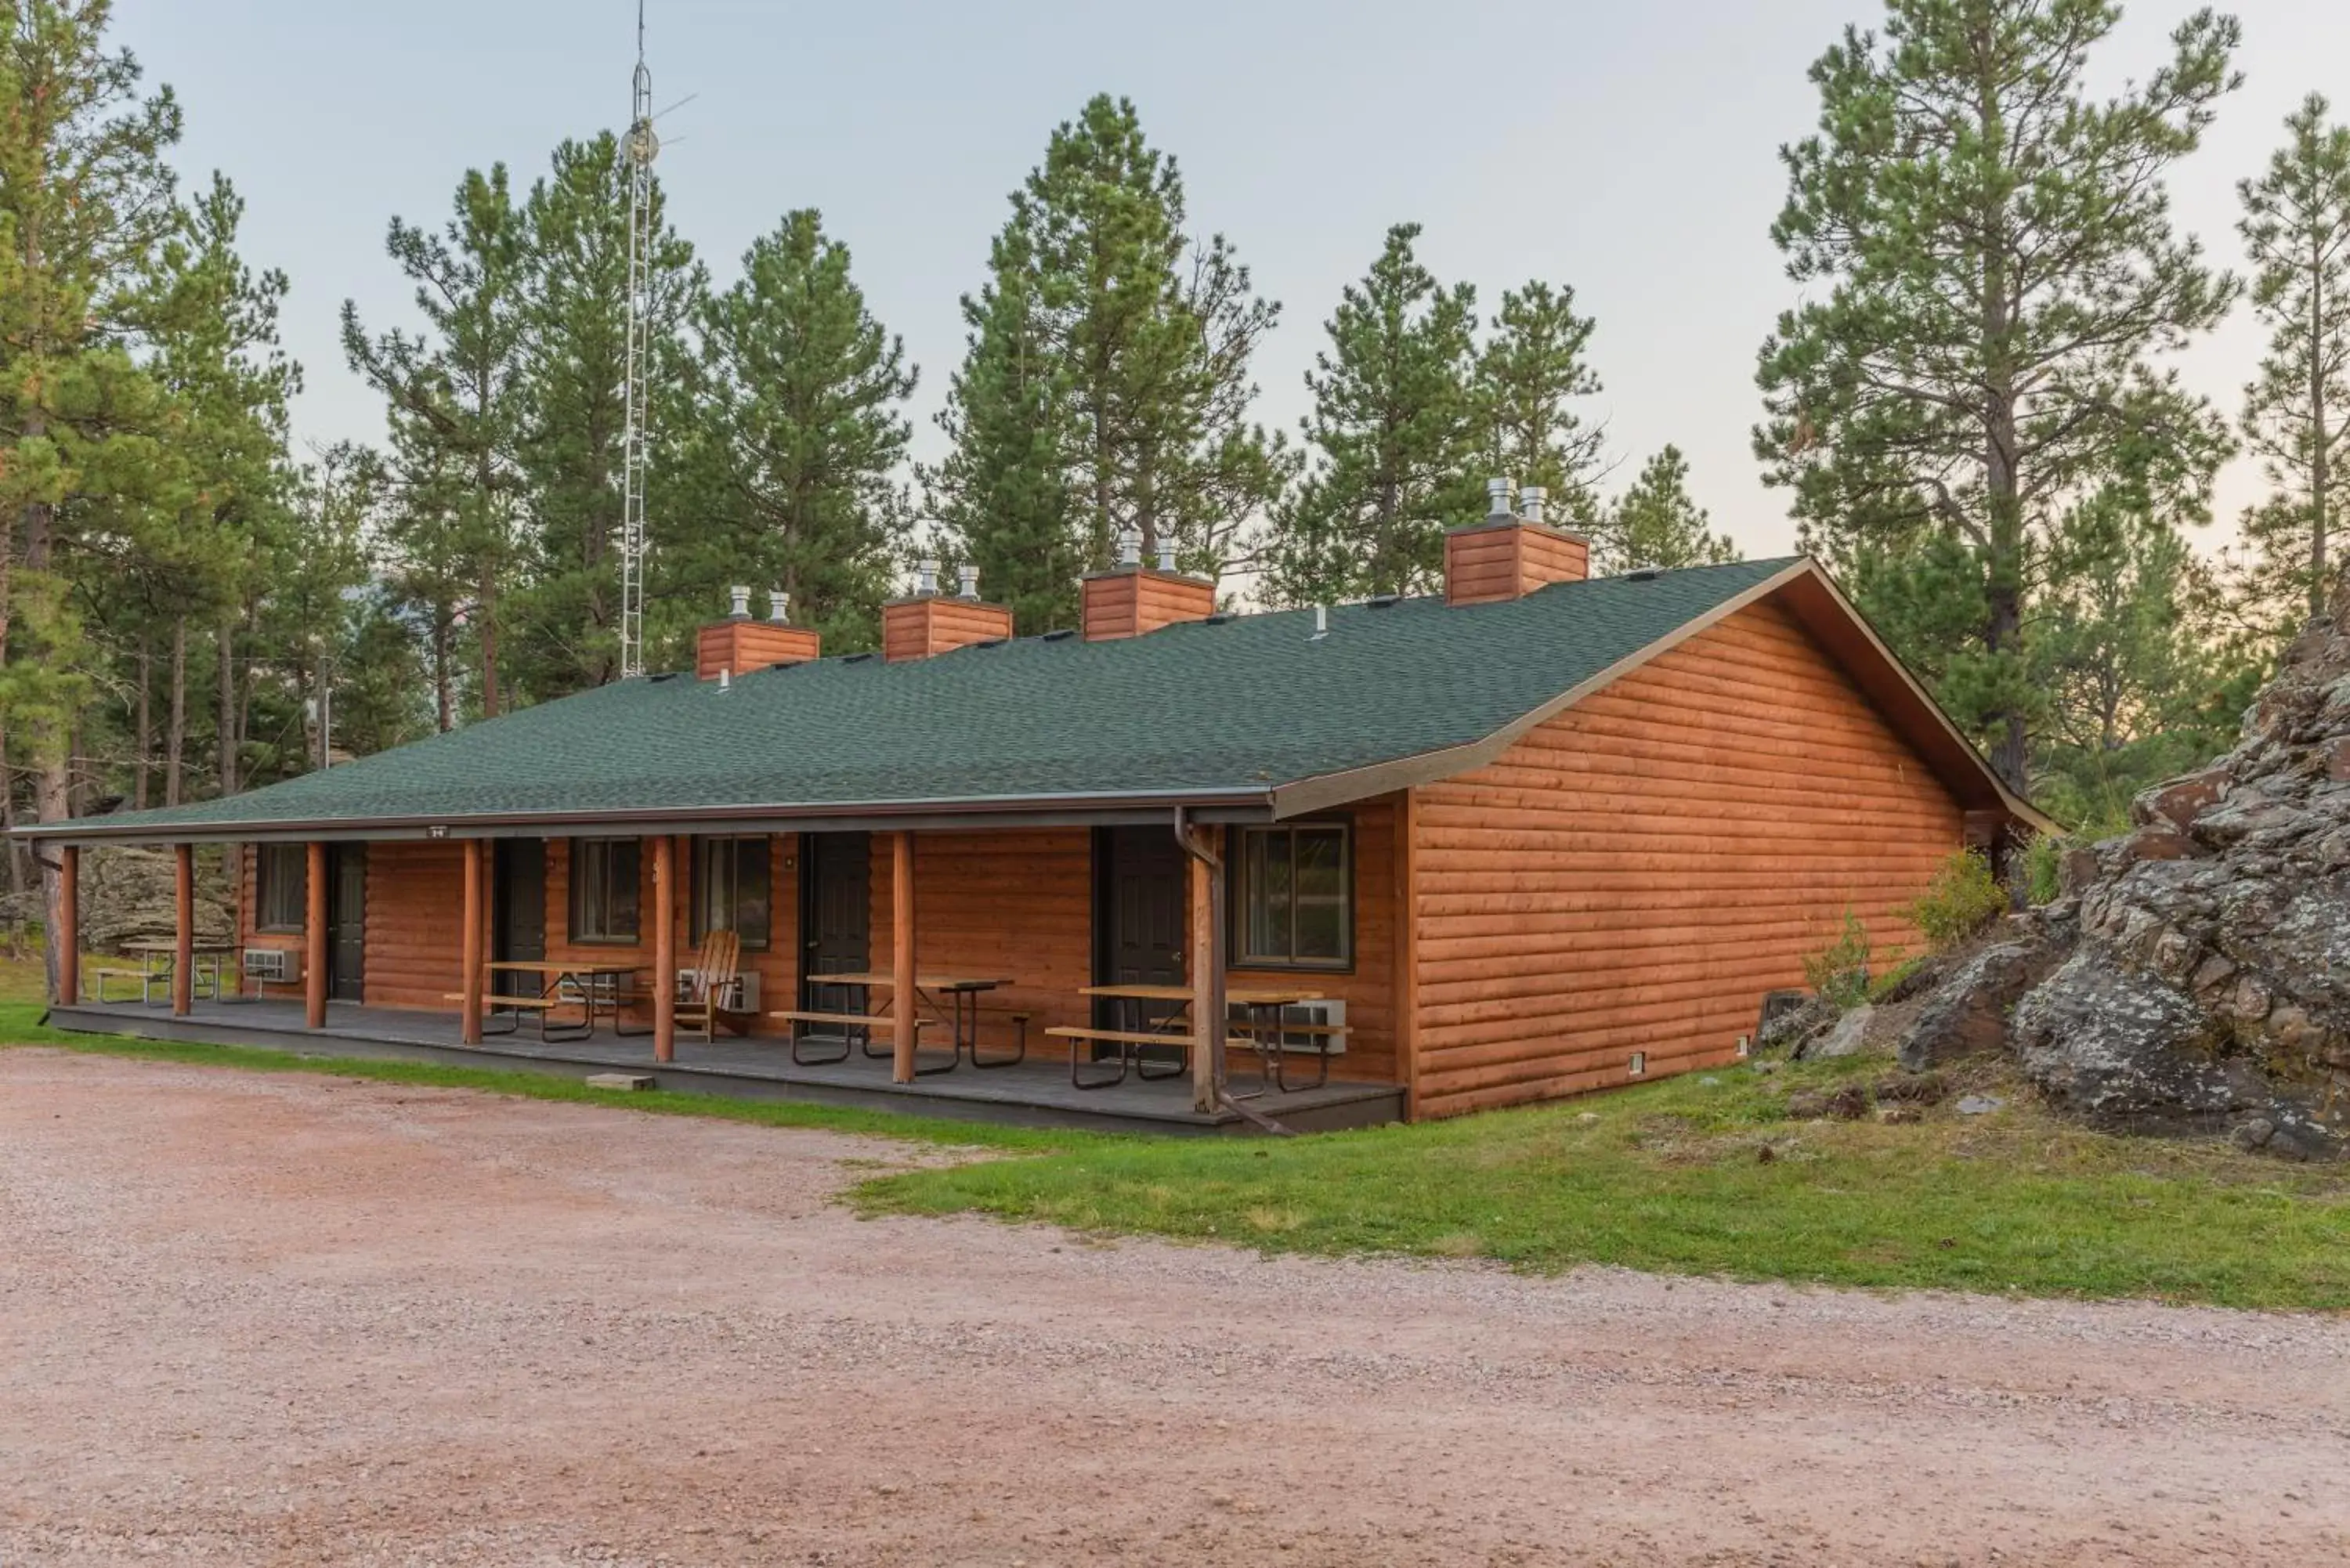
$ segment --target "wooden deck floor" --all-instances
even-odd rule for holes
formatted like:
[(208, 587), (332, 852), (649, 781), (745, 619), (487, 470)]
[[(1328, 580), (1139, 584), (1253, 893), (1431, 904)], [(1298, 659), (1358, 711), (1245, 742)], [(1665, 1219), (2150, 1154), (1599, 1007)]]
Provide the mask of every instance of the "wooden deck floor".
[[(1230, 1110), (1204, 1116), (1191, 1109), (1188, 1084), (1128, 1082), (1117, 1087), (1081, 1091), (1070, 1084), (1066, 1057), (1032, 1041), (1027, 1062), (1002, 1069), (974, 1070), (967, 1064), (902, 1086), (890, 1081), (889, 1062), (853, 1054), (847, 1062), (823, 1066), (795, 1066), (780, 1040), (679, 1040), (674, 1063), (655, 1065), (648, 1038), (615, 1038), (607, 1026), (588, 1040), (543, 1045), (530, 1030), (465, 1046), (456, 1015), (331, 1002), (325, 1030), (305, 1028), (301, 1002), (274, 999), (198, 1001), (186, 1019), (139, 1002), (84, 1003), (52, 1010), (48, 1023), (60, 1029), (163, 1040), (265, 1046), (314, 1055), (406, 1059), (550, 1072), (576, 1077), (619, 1069), (652, 1075), (663, 1089), (846, 1105), (1003, 1123), (1177, 1134), (1247, 1133), (1255, 1129)], [(1316, 1131), (1388, 1123), (1401, 1116), (1401, 1091), (1393, 1085), (1334, 1082), (1322, 1089), (1266, 1094), (1250, 1106), (1295, 1131)], [(1252, 1087), (1245, 1052), (1234, 1059), (1235, 1087)]]

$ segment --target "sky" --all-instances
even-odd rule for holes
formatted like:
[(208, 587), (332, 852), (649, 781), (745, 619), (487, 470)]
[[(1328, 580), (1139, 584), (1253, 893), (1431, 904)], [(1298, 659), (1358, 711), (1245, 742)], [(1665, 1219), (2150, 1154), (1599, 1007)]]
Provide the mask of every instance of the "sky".
[[(1589, 353), (1604, 385), (1587, 413), (1605, 423), (1618, 487), (1663, 443), (1684, 450), (1697, 498), (1751, 556), (1790, 549), (1794, 531), (1751, 453), (1756, 351), (1778, 313), (1799, 299), (1767, 234), (1786, 192), (1778, 148), (1811, 130), (1818, 108), (1805, 68), (1849, 25), (1875, 22), (1869, 0), (1565, 4), (1553, 0), (1196, 0), (1184, 7), (1063, 0), (788, 5), (756, 0), (648, 0), (648, 56), (663, 119), (660, 168), (675, 223), (725, 284), (748, 244), (793, 209), (813, 205), (850, 252), (869, 306), (919, 365), (914, 455), (940, 454), (934, 419), (964, 343), (958, 298), (982, 283), (988, 242), (1052, 130), (1099, 90), (1132, 98), (1151, 140), (1180, 161), (1195, 229), (1225, 234), (1284, 316), (1257, 364), (1260, 419), (1292, 431), (1309, 403), (1303, 383), (1342, 288), (1367, 270), (1392, 223), (1423, 223), (1420, 257), (1441, 280), (1472, 282), (1489, 315), (1504, 289), (1535, 277), (1567, 286), (1597, 325)], [(284, 337), (307, 376), (294, 415), (297, 442), (380, 438), (380, 406), (342, 361), (337, 316), (348, 297), (372, 330), (414, 324), (409, 289), (382, 249), (390, 217), (438, 225), (464, 170), (504, 161), (524, 188), (559, 140), (624, 122), (633, 59), (636, 0), (118, 0), (115, 38), (182, 98), (188, 129), (177, 160), (192, 181), (223, 169), (247, 198), (246, 255), (291, 275)], [(2350, 5), (2339, 0), (2245, 0), (2241, 87), (2171, 185), (2178, 222), (2222, 265), (2241, 269), (2235, 184), (2264, 166), (2287, 113), (2314, 88), (2350, 117)], [(2261, 354), (2261, 332), (2244, 309), (2181, 361), (2189, 384), (2232, 413)], [(2136, 0), (2097, 67), (2105, 87), (2153, 69), (2186, 4)], [(2241, 461), (2222, 476), (2214, 546), (2261, 482)]]

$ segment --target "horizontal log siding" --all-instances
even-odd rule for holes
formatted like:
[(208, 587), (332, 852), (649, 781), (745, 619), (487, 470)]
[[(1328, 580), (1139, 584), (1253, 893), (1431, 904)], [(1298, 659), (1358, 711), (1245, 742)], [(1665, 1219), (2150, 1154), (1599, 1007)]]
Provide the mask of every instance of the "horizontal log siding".
[(380, 841), (366, 846), (367, 861), (364, 997), (367, 1005), (459, 1012), (445, 997), (462, 988), (463, 846), (456, 841)]
[(1013, 629), (1012, 613), (1006, 607), (941, 597), (893, 602), (883, 606), (883, 658), (891, 662), (922, 659), (970, 644), (1011, 637)]
[[(914, 836), (917, 974), (1011, 979), (1017, 982), (982, 997), (982, 1049), (1006, 1048), (1013, 1038), (1010, 1013), (1027, 1012), (1030, 1051), (1051, 1060), (1059, 1046), (1040, 1034), (1046, 1026), (1081, 1026), (1090, 1022), (1090, 1007), (1077, 990), (1092, 982), (1090, 834), (1081, 826), (969, 833), (923, 833)], [(890, 967), (894, 926), (890, 835), (874, 834), (870, 874), (872, 968), (885, 972)], [(950, 1036), (942, 1023), (925, 1032), (924, 1044), (942, 1046)]]
[(1898, 911), (1961, 840), (1962, 813), (1947, 790), (1792, 618), (1766, 602), (1737, 614), (1540, 726), (1485, 769), (1420, 789), (1415, 799), (1418, 1037), (1415, 1116), (1443, 1116), (1623, 1083), (1630, 1053), (1646, 1052), (1649, 1076), (1729, 1063), (1767, 990), (1803, 983), (1803, 957), (1833, 940), (1846, 907), (1865, 919), (1882, 951), (1915, 943)]

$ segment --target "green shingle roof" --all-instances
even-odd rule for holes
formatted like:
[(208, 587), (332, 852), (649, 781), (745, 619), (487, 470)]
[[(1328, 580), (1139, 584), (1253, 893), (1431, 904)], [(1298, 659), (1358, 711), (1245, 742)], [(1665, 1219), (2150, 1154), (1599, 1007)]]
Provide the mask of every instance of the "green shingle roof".
[(631, 680), (580, 693), (242, 795), (76, 824), (106, 834), (390, 822), (440, 823), (537, 814), (568, 819), (664, 811), (889, 809), (934, 803), (1264, 793), (1284, 784), (1476, 742), (1788, 568), (1789, 558), (1548, 586), (1514, 601), (1450, 608), (1438, 597), (1332, 607), (1326, 637), (1315, 638), (1312, 610), (1257, 614), (1170, 627), (1140, 638), (1089, 644), (1074, 637), (1026, 638), (898, 664), (854, 656), (754, 672), (723, 688), (686, 676)]

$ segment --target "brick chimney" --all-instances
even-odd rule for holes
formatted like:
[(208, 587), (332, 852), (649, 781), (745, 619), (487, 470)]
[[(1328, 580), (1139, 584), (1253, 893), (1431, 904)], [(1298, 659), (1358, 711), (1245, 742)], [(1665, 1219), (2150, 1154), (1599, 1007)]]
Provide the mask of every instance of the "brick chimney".
[(1171, 545), (1162, 544), (1155, 570), (1139, 564), (1139, 532), (1130, 527), (1120, 534), (1118, 566), (1109, 571), (1089, 574), (1082, 579), (1082, 633), (1086, 641), (1115, 639), (1143, 635), (1174, 623), (1204, 619), (1214, 613), (1214, 584), (1176, 572)]
[(1446, 595), (1448, 605), (1470, 605), (1514, 599), (1553, 582), (1583, 580), (1588, 576), (1588, 541), (1582, 535), (1547, 525), (1543, 519), (1544, 493), (1540, 486), (1528, 486), (1520, 495), (1521, 510), (1512, 511), (1513, 481), (1498, 477), (1489, 482), (1490, 513), (1484, 523), (1451, 530), (1446, 536)]
[(961, 647), (1008, 638), (1013, 634), (1013, 614), (1009, 607), (983, 603), (979, 598), (976, 566), (962, 566), (958, 592), (951, 598), (939, 593), (939, 562), (930, 559), (918, 562), (915, 590), (910, 596), (885, 603), (882, 609), (882, 649), (885, 661), (893, 662), (924, 659)]
[(697, 640), (696, 674), (702, 680), (740, 676), (775, 664), (801, 662), (816, 659), (820, 651), (820, 635), (812, 629), (787, 625), (787, 597), (779, 589), (770, 593), (771, 618), (764, 622), (752, 620), (749, 611), (750, 588), (740, 585), (731, 588), (732, 611), (726, 619), (701, 627)]

